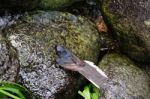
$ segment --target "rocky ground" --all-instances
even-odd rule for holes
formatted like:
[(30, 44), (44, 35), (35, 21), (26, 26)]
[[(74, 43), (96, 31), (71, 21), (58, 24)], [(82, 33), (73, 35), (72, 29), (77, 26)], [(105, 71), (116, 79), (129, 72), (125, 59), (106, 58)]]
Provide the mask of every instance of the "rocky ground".
[(0, 81), (11, 81), (22, 84), (32, 92), (35, 98), (44, 99), (76, 99), (77, 91), (85, 84), (86, 80), (78, 73), (65, 70), (59, 66), (55, 61), (56, 61), (55, 45), (59, 44), (65, 46), (79, 57), (82, 59), (92, 61), (102, 69), (109, 77), (114, 82), (112, 86), (114, 93), (104, 90), (101, 96), (101, 99), (150, 99), (150, 72), (149, 68), (150, 64), (150, 8), (150, 1), (136, 0), (137, 1), (127, 0), (109, 0), (105, 1), (99, 0), (95, 1), (91, 0), (81, 1), (83, 0), (21, 0), (23, 1), (15, 0), (2, 0), (0, 3), (0, 56)]

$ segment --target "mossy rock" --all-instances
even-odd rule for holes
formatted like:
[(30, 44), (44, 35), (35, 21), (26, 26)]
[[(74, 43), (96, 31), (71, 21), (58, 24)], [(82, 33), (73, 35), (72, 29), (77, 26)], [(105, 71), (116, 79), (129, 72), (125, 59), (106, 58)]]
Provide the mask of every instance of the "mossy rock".
[(18, 11), (23, 10), (30, 10), (38, 8), (38, 9), (47, 10), (54, 10), (58, 9), (57, 10), (71, 5), (75, 2), (84, 1), (82, 0), (1, 0), (0, 3), (0, 11), (3, 11), (3, 13), (6, 9), (9, 10), (7, 9), (12, 10), (20, 10)]
[[(105, 0), (102, 2), (100, 2), (101, 9), (108, 25), (111, 26), (113, 33), (114, 36), (118, 39), (122, 52), (126, 54), (131, 58), (137, 61), (144, 62), (150, 62), (150, 23), (150, 9), (150, 3), (149, 1), (137, 0), (133, 1), (129, 0)], [(99, 1), (101, 0), (97, 0)]]
[(50, 10), (54, 10), (64, 8), (64, 7), (72, 5), (74, 2), (83, 1), (81, 0), (41, 0), (41, 2), (39, 4), (39, 8), (41, 9)]
[(56, 56), (55, 49), (55, 45), (60, 44), (66, 47), (82, 59), (90, 60), (96, 63), (98, 60), (100, 46), (99, 43), (99, 34), (95, 28), (92, 22), (85, 18), (81, 17), (77, 17), (71, 14), (54, 11), (52, 12), (37, 11), (26, 15), (19, 21), (14, 25), (6, 30), (7, 37), (11, 43), (13, 47), (17, 50), (18, 54), (18, 58), (21, 66), (20, 71), (20, 77), (21, 82), (37, 96), (43, 99), (49, 98), (62, 99), (68, 99), (68, 97), (72, 98), (77, 91), (81, 81), (79, 76), (75, 74), (73, 75), (58, 66), (55, 62)]
[(124, 56), (123, 55), (115, 54), (111, 53), (113, 54), (107, 54), (102, 60), (99, 64), (99, 66), (108, 76), (112, 81), (112, 86), (111, 84), (112, 90), (112, 92), (107, 90), (104, 93), (104, 97), (103, 95), (102, 99), (110, 99), (110, 96), (113, 99), (149, 99), (150, 97), (150, 88), (149, 83), (150, 85), (149, 78), (149, 77), (147, 73), (136, 66), (131, 60)]

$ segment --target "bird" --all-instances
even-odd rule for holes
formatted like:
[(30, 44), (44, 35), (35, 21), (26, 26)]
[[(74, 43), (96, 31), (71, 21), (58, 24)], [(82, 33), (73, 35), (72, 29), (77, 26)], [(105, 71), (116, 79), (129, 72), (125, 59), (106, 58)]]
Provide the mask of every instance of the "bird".
[(58, 57), (57, 56), (56, 63), (65, 69), (78, 72), (79, 73), (92, 83), (94, 85), (98, 88), (101, 89), (99, 88), (108, 89), (109, 91), (110, 80), (106, 74), (97, 66), (92, 62), (87, 60), (82, 60), (75, 55), (69, 50), (63, 46), (61, 45), (56, 45), (55, 48), (56, 53)]

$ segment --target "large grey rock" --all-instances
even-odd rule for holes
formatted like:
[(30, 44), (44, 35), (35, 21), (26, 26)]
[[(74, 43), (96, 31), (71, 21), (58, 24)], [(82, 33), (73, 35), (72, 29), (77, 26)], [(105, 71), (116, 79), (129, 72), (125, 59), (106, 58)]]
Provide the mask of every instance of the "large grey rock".
[(0, 81), (12, 81), (14, 82), (16, 80), (18, 72), (19, 67), (19, 63), (16, 56), (17, 54), (15, 50), (12, 46), (9, 46), (9, 42), (1, 35), (2, 33), (0, 32)]
[(107, 54), (102, 60), (99, 64), (99, 67), (105, 72), (112, 81), (112, 86), (111, 84), (112, 90), (112, 92), (107, 90), (104, 92), (104, 96), (100, 99), (150, 99), (150, 88), (149, 83), (150, 85), (149, 77), (146, 72), (137, 67), (133, 62), (126, 57), (122, 55), (114, 54)]
[(43, 99), (54, 99), (52, 98), (59, 99), (66, 99), (70, 98), (71, 99), (77, 91), (77, 89), (81, 83), (78, 83), (82, 80), (80, 80), (80, 76), (75, 75), (77, 74), (72, 75), (61, 68), (55, 63), (55, 59), (56, 55), (55, 50), (54, 48), (56, 44), (60, 44), (64, 45), (69, 49), (72, 51), (81, 58), (89, 60), (96, 62), (98, 61), (99, 45), (99, 34), (92, 23), (88, 20), (84, 18), (80, 17), (77, 17), (68, 13), (55, 12), (47, 12), (40, 11), (32, 13), (34, 15), (27, 15), (23, 17), (22, 21), (18, 21), (17, 25), (13, 26), (4, 32), (8, 34), (7, 37), (11, 43), (13, 47), (17, 50), (20, 63), (21, 66), (19, 74), (20, 74), (20, 79), (24, 86), (25, 86), (30, 90), (37, 96), (42, 98)]
[[(122, 52), (126, 53), (129, 57), (135, 60), (143, 62), (150, 62), (149, 59), (150, 61), (150, 1), (148, 0), (103, 0), (100, 5), (102, 9), (103, 14), (109, 26), (111, 26), (113, 33), (113, 34), (118, 40), (120, 44), (122, 51)], [(97, 0), (99, 1), (101, 0)]]

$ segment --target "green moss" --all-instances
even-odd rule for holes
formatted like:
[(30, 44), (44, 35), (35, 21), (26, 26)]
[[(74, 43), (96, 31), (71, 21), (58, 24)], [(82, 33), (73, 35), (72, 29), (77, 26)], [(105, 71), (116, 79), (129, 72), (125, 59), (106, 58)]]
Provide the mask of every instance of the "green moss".
[[(62, 7), (70, 5), (74, 2), (76, 2), (76, 0), (42, 0), (39, 6), (41, 9), (49, 9), (49, 10), (62, 8)], [(79, 0), (77, 0), (77, 1), (78, 1)]]
[[(136, 9), (140, 9), (139, 1), (136, 1), (135, 9), (128, 11), (125, 9), (132, 9), (132, 3), (130, 0), (128, 1), (121, 1), (117, 3), (115, 3), (111, 0), (105, 0), (100, 4), (102, 12), (102, 13), (106, 22), (110, 28), (114, 37), (118, 40), (121, 50), (124, 53), (131, 57), (132, 59), (145, 62), (143, 61), (149, 62), (150, 56), (150, 54), (144, 54), (147, 53), (149, 50), (149, 37), (150, 37), (148, 32), (149, 30), (149, 19), (147, 20), (144, 19), (149, 16), (144, 15), (146, 16), (145, 17), (141, 14), (138, 13)], [(144, 22), (142, 21), (135, 21), (135, 19), (137, 20), (145, 20)], [(136, 18), (135, 17), (135, 15), (140, 16)], [(123, 4), (124, 2), (128, 2), (124, 4)], [(144, 10), (147, 11), (148, 9)]]
[[(116, 94), (117, 94), (119, 99), (122, 98), (130, 99), (128, 98), (131, 97), (138, 97), (140, 96), (146, 99), (148, 99), (149, 95), (149, 78), (145, 71), (141, 70), (137, 65), (128, 58), (126, 56), (114, 53), (110, 54), (106, 54), (103, 58), (101, 62), (99, 63), (99, 67), (105, 72), (112, 81), (113, 83), (112, 87), (111, 87), (115, 93)], [(106, 98), (108, 97), (115, 98), (113, 94), (109, 93), (106, 92), (105, 96)]]
[[(92, 22), (85, 18), (81, 17), (77, 17), (73, 15), (68, 13), (64, 13), (55, 11), (49, 12), (40, 11), (39, 13), (38, 11), (33, 14), (26, 14), (26, 16), (24, 16), (23, 20), (18, 22), (12, 27), (7, 29), (5, 32), (12, 45), (17, 51), (18, 52), (17, 56), (19, 60), (21, 68), (19, 73), (23, 79), (23, 82), (27, 88), (28, 88), (35, 94), (40, 96), (44, 99), (48, 92), (53, 96), (57, 92), (63, 92), (67, 93), (63, 95), (63, 97), (68, 96), (68, 94), (68, 92), (71, 98), (77, 90), (79, 82), (77, 76), (71, 75), (66, 71), (60, 68), (57, 68), (56, 60), (55, 45), (60, 44), (58, 45), (63, 45), (78, 56), (80, 58), (92, 61), (96, 63), (98, 61), (99, 51), (99, 34), (95, 28), (94, 24)], [(33, 88), (40, 88), (36, 92)], [(42, 82), (41, 78), (44, 78), (44, 82)], [(38, 87), (37, 83), (40, 83)], [(50, 90), (45, 90), (45, 89), (49, 89)], [(58, 96), (55, 97), (59, 97), (59, 94)], [(67, 89), (70, 88), (69, 90)], [(70, 95), (71, 92), (71, 97)], [(62, 97), (62, 93), (61, 96)]]
[[(39, 15), (37, 11), (34, 15), (28, 15), (24, 17), (23, 21), (27, 22), (25, 23), (18, 24), (15, 28), (9, 30), (9, 32), (13, 32), (18, 33), (23, 36), (20, 38), (21, 42), (28, 42), (26, 43), (31, 45), (29, 46), (35, 46), (35, 42), (39, 42), (36, 44), (40, 46), (42, 45), (43, 47), (38, 49), (41, 51), (45, 51), (43, 52), (49, 57), (54, 60), (55, 58), (55, 50), (53, 49), (56, 44), (58, 44), (65, 45), (68, 49), (72, 51), (78, 56), (83, 59), (92, 60), (90, 61), (97, 62), (99, 53), (100, 46), (99, 39), (99, 34), (95, 28), (93, 23), (88, 20), (88, 19), (80, 17), (75, 17), (75, 16), (68, 13), (55, 12), (41, 12), (40, 10)], [(31, 49), (35, 50), (32, 48), (31, 48)]]

